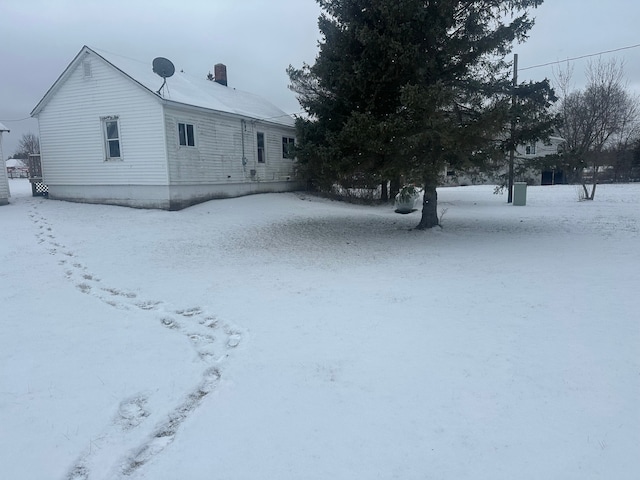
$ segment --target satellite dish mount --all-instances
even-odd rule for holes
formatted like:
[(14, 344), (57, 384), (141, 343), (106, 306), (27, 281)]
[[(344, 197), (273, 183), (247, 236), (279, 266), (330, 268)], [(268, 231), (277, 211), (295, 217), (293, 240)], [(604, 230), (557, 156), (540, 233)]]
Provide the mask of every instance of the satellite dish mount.
[(153, 72), (163, 78), (163, 83), (156, 93), (160, 95), (162, 90), (166, 84), (166, 79), (172, 76), (175, 72), (175, 67), (171, 61), (163, 57), (158, 57), (153, 60), (152, 64), (153, 68)]

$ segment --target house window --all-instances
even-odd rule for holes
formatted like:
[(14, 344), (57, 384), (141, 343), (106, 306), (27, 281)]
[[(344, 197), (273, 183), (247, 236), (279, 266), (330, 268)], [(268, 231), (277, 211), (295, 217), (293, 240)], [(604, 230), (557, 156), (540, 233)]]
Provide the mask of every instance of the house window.
[(282, 137), (282, 146), (283, 158), (293, 158), (293, 154), (295, 145), (295, 139), (290, 137)]
[(106, 154), (106, 159), (108, 160), (121, 158), (121, 152), (119, 128), (119, 122), (118, 117), (111, 116), (102, 118), (103, 124), (103, 131), (105, 140)]
[(83, 68), (83, 74), (84, 78), (89, 78), (92, 76), (91, 63), (89, 60), (86, 60), (82, 62)]
[(530, 145), (526, 146), (525, 151), (526, 154), (529, 155), (534, 155), (536, 152), (535, 144)]
[(188, 146), (195, 147), (194, 125), (185, 123), (178, 123), (178, 127), (179, 145), (184, 146)]
[(266, 159), (265, 150), (265, 137), (263, 132), (257, 132), (257, 148), (258, 162), (261, 163), (265, 163)]

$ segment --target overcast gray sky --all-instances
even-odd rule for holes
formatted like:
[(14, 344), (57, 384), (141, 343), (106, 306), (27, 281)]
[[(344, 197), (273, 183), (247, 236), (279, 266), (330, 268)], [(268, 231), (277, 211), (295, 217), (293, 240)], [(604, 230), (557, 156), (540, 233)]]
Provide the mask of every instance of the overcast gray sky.
[[(319, 7), (314, 0), (108, 0), (0, 0), (0, 121), (12, 131), (4, 136), (4, 158), (13, 153), (23, 133), (38, 133), (37, 122), (28, 115), (49, 88), (84, 45), (139, 60), (151, 62), (157, 55), (170, 58), (178, 70), (204, 78), (216, 62), (227, 64), (229, 86), (263, 96), (288, 113), (297, 113), (300, 109), (293, 93), (287, 89), (288, 79), (284, 69), (290, 64), (299, 67), (304, 62), (313, 63), (317, 52)], [(541, 7), (533, 11), (536, 21), (527, 43), (515, 46), (521, 68), (640, 44), (640, 3), (635, 0), (546, 0)], [(640, 93), (640, 46), (602, 55), (603, 59), (618, 58), (626, 62), (625, 71), (630, 88)], [(519, 80), (553, 78), (552, 66), (521, 70)], [(587, 59), (573, 61), (576, 88), (581, 87)]]

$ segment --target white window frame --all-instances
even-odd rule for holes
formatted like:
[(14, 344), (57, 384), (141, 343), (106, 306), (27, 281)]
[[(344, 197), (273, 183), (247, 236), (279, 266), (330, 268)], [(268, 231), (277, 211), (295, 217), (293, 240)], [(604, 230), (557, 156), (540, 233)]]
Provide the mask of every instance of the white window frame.
[[(101, 119), (105, 152), (105, 161), (116, 160), (122, 160), (122, 144), (121, 131), (119, 119), (119, 116), (103, 116)], [(110, 138), (108, 126), (111, 123), (115, 123), (116, 127), (116, 136)], [(118, 147), (118, 156), (112, 156), (111, 145), (113, 143), (117, 143)]]
[[(196, 124), (184, 121), (180, 121), (177, 123), (178, 143), (178, 147), (196, 148)], [(185, 126), (184, 127), (184, 134), (185, 144), (181, 143), (181, 125)], [(189, 135), (189, 127), (191, 127), (191, 135)], [(191, 145), (189, 140), (191, 140)]]
[(536, 153), (536, 148), (535, 144), (530, 144), (525, 147), (525, 154), (528, 155), (535, 155)]
[[(266, 133), (258, 131), (256, 134), (257, 158), (257, 163), (266, 163)], [(262, 136), (262, 145), (260, 145), (260, 139)]]

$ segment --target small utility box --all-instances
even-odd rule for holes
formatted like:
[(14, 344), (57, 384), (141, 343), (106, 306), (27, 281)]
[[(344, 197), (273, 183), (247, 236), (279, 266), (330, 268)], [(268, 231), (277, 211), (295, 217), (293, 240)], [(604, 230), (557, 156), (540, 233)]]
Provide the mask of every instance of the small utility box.
[(527, 182), (515, 182), (513, 186), (513, 202), (512, 202), (514, 206), (522, 206), (526, 205), (526, 198)]

